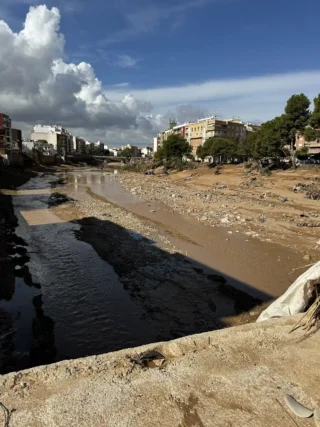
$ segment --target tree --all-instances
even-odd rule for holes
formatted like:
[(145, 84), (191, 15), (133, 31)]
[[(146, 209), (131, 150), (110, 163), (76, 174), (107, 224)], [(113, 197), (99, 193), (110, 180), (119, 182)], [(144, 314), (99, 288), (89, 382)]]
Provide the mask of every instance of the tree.
[(126, 158), (128, 160), (130, 160), (132, 157), (134, 153), (133, 151), (134, 151), (132, 147), (126, 147), (122, 152), (122, 156)]
[(207, 139), (203, 145), (197, 148), (197, 156), (203, 159), (207, 156), (220, 157), (225, 160), (236, 157), (238, 153), (238, 143), (236, 140), (228, 138), (210, 137), (212, 138)]
[(313, 113), (312, 113), (310, 118), (310, 122), (309, 122), (312, 127), (318, 129), (320, 128), (320, 93), (318, 96), (314, 98), (314, 108)]
[(295, 130), (303, 130), (308, 123), (310, 117), (310, 113), (309, 109), (310, 105), (310, 100), (303, 94), (298, 95), (294, 95), (290, 97), (286, 104), (285, 111), (290, 121), (291, 119), (293, 126)]
[(306, 127), (303, 133), (304, 135), (305, 140), (309, 142), (310, 141), (314, 141), (320, 138), (320, 130), (311, 128), (312, 127)]
[(212, 137), (206, 140), (203, 145), (202, 145), (197, 148), (197, 153), (196, 151), (197, 156), (203, 159), (207, 156), (213, 155), (212, 154), (212, 147), (214, 142), (214, 138)]
[(180, 159), (184, 156), (188, 156), (191, 154), (192, 148), (189, 144), (181, 135), (171, 134), (163, 143), (163, 147), (159, 150), (157, 152), (156, 158), (159, 159), (164, 158), (168, 159), (173, 158), (180, 158)]
[(201, 145), (197, 147), (196, 154), (198, 158), (204, 159), (206, 157), (204, 151), (203, 145)]
[(154, 159), (156, 160), (160, 160), (164, 159), (165, 155), (164, 157), (164, 152), (163, 147), (159, 147), (157, 151), (154, 154)]
[(235, 158), (237, 156), (238, 148), (238, 143), (236, 140), (227, 138), (212, 138), (214, 139), (211, 150), (211, 153), (213, 157), (221, 157), (223, 160), (227, 160), (231, 158)]
[(295, 167), (295, 161), (294, 146), (295, 142), (296, 134), (299, 131), (303, 132), (309, 121), (310, 117), (310, 113), (309, 109), (310, 105), (310, 100), (303, 94), (298, 95), (294, 95), (288, 100), (286, 105), (285, 112), (288, 117), (288, 120), (291, 122), (290, 137), (292, 160), (293, 167)]
[(308, 155), (308, 147), (304, 147), (301, 149), (296, 151), (296, 155), (298, 159), (306, 159)]
[(259, 129), (258, 131), (252, 132), (248, 132), (244, 138), (240, 141), (238, 148), (238, 156), (244, 159), (248, 159), (254, 157), (254, 155), (256, 151), (256, 147), (258, 139), (260, 135), (259, 133)]
[(290, 143), (292, 136), (292, 130), (293, 122), (287, 114), (284, 114), (262, 124), (260, 131), (259, 131), (256, 145), (254, 153), (254, 157), (258, 158), (268, 156), (272, 156), (283, 155), (283, 146)]

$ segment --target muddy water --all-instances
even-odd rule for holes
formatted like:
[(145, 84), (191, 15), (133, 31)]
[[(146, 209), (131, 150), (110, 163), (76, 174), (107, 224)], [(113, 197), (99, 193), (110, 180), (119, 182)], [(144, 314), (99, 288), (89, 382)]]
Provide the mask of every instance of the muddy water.
[[(59, 181), (54, 176), (44, 176), (32, 179), (12, 197), (16, 216), (20, 222), (15, 233), (26, 242), (30, 259), (27, 265), (32, 278), (27, 285), (22, 278), (16, 278), (13, 295), (9, 301), (0, 301), (0, 309), (10, 314), (13, 322), (15, 351), (19, 355), (16, 369), (24, 367), (101, 353), (221, 327), (217, 322), (222, 313), (229, 317), (245, 309), (232, 300), (236, 298), (229, 289), (223, 289), (223, 295), (218, 295), (221, 285), (208, 281), (206, 274), (223, 273), (229, 283), (255, 297), (267, 300), (283, 291), (289, 284), (288, 273), (297, 261), (294, 253), (289, 253), (282, 248), (254, 241), (247, 241), (239, 235), (231, 237), (223, 230), (216, 230), (172, 212), (164, 205), (140, 200), (122, 188), (115, 174), (85, 172), (61, 174)], [(151, 270), (136, 237), (131, 235), (136, 253), (129, 247), (122, 249), (123, 240), (117, 240), (117, 235), (110, 235), (92, 238), (90, 232), (91, 223), (79, 222), (64, 222), (48, 209), (53, 191), (58, 191), (61, 186), (76, 193), (89, 188), (92, 192), (136, 214), (152, 223), (188, 255), (185, 260), (170, 258), (168, 270), (162, 256), (159, 268), (153, 267), (157, 262), (152, 258)], [(127, 259), (130, 264), (136, 256), (139, 267), (136, 272), (124, 267)], [(245, 301), (245, 307), (254, 307), (257, 301), (253, 300)], [(124, 234), (111, 223), (109, 229), (116, 233)], [(188, 267), (191, 260), (198, 268)], [(86, 237), (79, 238), (84, 228)], [(121, 269), (127, 272), (121, 276)]]
[[(44, 347), (29, 364), (43, 364), (43, 352), (52, 352), (46, 362), (96, 354), (156, 340), (156, 334), (151, 331), (145, 321), (141, 320), (142, 314), (140, 308), (134, 304), (120, 282), (118, 277), (111, 265), (101, 259), (91, 246), (77, 239), (75, 233), (80, 229), (79, 225), (61, 221), (53, 222), (51, 213), (49, 224), (44, 221), (37, 225), (29, 225), (22, 213), (35, 212), (46, 212), (50, 194), (32, 194), (13, 196), (14, 209), (19, 221), (16, 234), (27, 242), (30, 261), (27, 265), (32, 276), (32, 281), (36, 286), (27, 286), (21, 278), (16, 278), (15, 289), (10, 301), (0, 301), (0, 308), (11, 314), (16, 331), (14, 339), (16, 352), (20, 354), (30, 351), (30, 347)], [(33, 179), (19, 189), (24, 190), (40, 188), (49, 189), (52, 177)], [(36, 296), (41, 296), (40, 308), (34, 301)], [(40, 285), (42, 289), (36, 289)]]
[(164, 204), (144, 201), (134, 196), (123, 188), (114, 176), (101, 176), (84, 173), (77, 176), (69, 175), (69, 182), (73, 184), (75, 179), (89, 187), (91, 191), (151, 222), (157, 226), (159, 230), (168, 234), (174, 244), (186, 253), (188, 257), (206, 267), (228, 277), (228, 282), (234, 286), (254, 296), (262, 299), (280, 296), (302, 271), (298, 271), (292, 274), (292, 270), (299, 266), (303, 265), (301, 255), (279, 245), (263, 242), (244, 235), (234, 233), (230, 235), (226, 229), (214, 227), (200, 223), (193, 218), (183, 216), (171, 210)]

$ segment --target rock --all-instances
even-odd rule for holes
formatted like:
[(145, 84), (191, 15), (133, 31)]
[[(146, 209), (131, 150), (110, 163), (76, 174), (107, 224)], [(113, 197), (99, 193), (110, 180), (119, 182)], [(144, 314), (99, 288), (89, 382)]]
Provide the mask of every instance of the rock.
[(284, 197), (280, 198), (280, 200), (283, 204), (284, 203), (288, 201), (288, 198)]
[(226, 216), (219, 221), (223, 224), (229, 224), (230, 222), (228, 215)]
[(260, 215), (258, 218), (261, 223), (264, 223), (265, 222), (267, 218), (263, 215)]
[(151, 210), (148, 212), (153, 213), (157, 212), (155, 211), (157, 210)]
[(307, 254), (302, 258), (305, 260), (310, 261), (311, 260), (311, 256), (308, 254)]
[(207, 216), (202, 216), (200, 219), (200, 221), (207, 221), (208, 220)]
[(159, 175), (166, 174), (166, 170), (165, 166), (162, 166), (158, 167), (153, 171), (154, 175)]

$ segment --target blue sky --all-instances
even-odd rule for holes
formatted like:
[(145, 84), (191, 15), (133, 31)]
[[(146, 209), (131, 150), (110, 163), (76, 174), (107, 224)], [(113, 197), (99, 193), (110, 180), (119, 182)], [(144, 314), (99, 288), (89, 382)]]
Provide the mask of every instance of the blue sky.
[[(268, 2), (256, 0), (193, 0), (184, 2), (180, 0), (134, 0), (71, 0), (26, 1), (8, 0), (8, 8), (15, 31), (21, 27), (30, 4), (45, 4), (58, 7), (62, 13), (61, 30), (66, 39), (66, 53), (71, 60), (80, 61), (87, 61), (93, 64), (97, 75), (105, 85), (127, 82), (139, 87), (176, 85), (218, 78), (242, 77), (299, 70), (317, 69), (320, 64), (320, 58), (318, 54), (320, 2), (316, 0), (269, 0)], [(128, 55), (133, 59), (132, 66), (115, 66), (110, 63), (115, 55)]]
[[(54, 6), (61, 12), (60, 31), (64, 36), (63, 60), (67, 63), (90, 63), (108, 99), (118, 103), (128, 92), (151, 103), (153, 114), (166, 114), (178, 105), (187, 104), (196, 112), (202, 110), (223, 115), (236, 115), (248, 120), (263, 121), (281, 113), (286, 99), (293, 93), (304, 91), (310, 96), (316, 96), (320, 66), (320, 58), (318, 54), (320, 2), (316, 0), (271, 0), (267, 2), (256, 0), (164, 0), (48, 0), (44, 2), (35, 0), (1, 0), (0, 16), (16, 34), (21, 30), (30, 6), (45, 4), (49, 9)], [(229, 79), (241, 88), (241, 81), (248, 90), (244, 93), (238, 90), (215, 95), (215, 88), (206, 96), (197, 96), (197, 88), (207, 82), (218, 84), (222, 88), (228, 88)], [(187, 96), (179, 95), (177, 100), (170, 96), (171, 88), (185, 88), (185, 94), (191, 84), (193, 93)], [(259, 90), (250, 91), (251, 78), (259, 78), (260, 86), (268, 85), (261, 95)], [(273, 86), (274, 76), (283, 78), (284, 89), (278, 85)], [(293, 78), (292, 83), (286, 87), (286, 74)], [(305, 72), (316, 71), (311, 80)], [(163, 97), (159, 95), (158, 88), (163, 88)]]

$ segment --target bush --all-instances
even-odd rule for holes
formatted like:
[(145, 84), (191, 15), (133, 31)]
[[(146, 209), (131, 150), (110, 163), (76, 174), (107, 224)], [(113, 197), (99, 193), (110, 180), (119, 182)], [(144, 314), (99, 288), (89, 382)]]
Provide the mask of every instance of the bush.
[(260, 170), (260, 174), (263, 176), (271, 176), (272, 173), (270, 169), (266, 168), (261, 168)]

